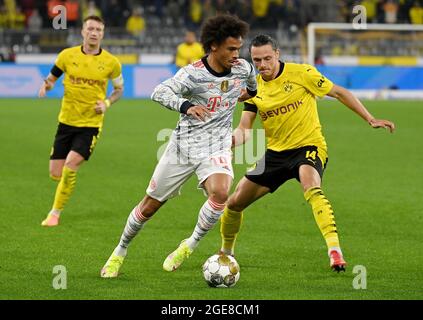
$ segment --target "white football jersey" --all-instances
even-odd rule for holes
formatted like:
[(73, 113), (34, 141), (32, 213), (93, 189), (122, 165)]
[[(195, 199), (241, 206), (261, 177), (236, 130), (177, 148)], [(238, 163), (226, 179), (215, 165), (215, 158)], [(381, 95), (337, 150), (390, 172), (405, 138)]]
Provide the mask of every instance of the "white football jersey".
[(172, 110), (182, 112), (190, 105), (199, 105), (206, 106), (212, 115), (203, 122), (181, 112), (179, 121), (173, 133), (170, 143), (174, 143), (176, 152), (192, 160), (205, 158), (225, 150), (230, 150), (232, 139), (232, 129), (233, 115), (242, 87), (256, 93), (257, 87), (255, 71), (252, 65), (244, 59), (238, 59), (237, 64), (226, 72), (217, 73), (209, 67), (206, 57), (194, 63), (180, 69), (175, 76), (158, 85), (155, 89), (151, 97), (155, 101)]

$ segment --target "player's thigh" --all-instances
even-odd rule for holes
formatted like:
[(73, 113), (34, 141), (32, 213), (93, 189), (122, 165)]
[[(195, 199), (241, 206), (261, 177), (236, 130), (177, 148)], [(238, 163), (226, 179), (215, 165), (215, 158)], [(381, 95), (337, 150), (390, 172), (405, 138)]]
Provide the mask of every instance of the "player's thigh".
[(226, 201), (234, 176), (231, 160), (232, 155), (230, 151), (222, 151), (222, 152), (202, 160), (196, 169), (196, 172), (198, 180), (198, 187), (204, 189), (208, 196), (215, 195), (220, 199), (215, 199), (215, 201), (220, 201), (220, 203), (224, 203)]
[(235, 191), (229, 198), (227, 204), (230, 210), (241, 211), (248, 207), (251, 204), (271, 191), (272, 190), (268, 187), (260, 185), (250, 180), (246, 177), (243, 177), (240, 181), (236, 187)]
[(327, 155), (326, 150), (317, 146), (309, 146), (307, 147), (303, 147), (297, 157), (298, 165), (297, 163), (298, 171), (298, 179), (304, 191), (305, 191), (313, 187), (320, 187), (323, 175), (324, 170), (327, 162)]
[(77, 135), (76, 133), (72, 141), (71, 150), (83, 157), (83, 159), (88, 161), (96, 146), (101, 132), (101, 128), (94, 128), (86, 127), (84, 128), (77, 128)]
[[(275, 192), (277, 189), (287, 181), (295, 177), (293, 170), (290, 167), (290, 162), (291, 161), (287, 160), (286, 153), (281, 153), (269, 150), (267, 150), (264, 156), (256, 163), (254, 167), (250, 168), (244, 176), (251, 182), (259, 186), (267, 188), (271, 193)], [(250, 186), (253, 188), (253, 185)]]
[[(59, 122), (50, 155), (50, 160), (65, 160), (72, 146), (72, 142), (74, 138), (75, 132), (73, 127), (60, 123)], [(60, 162), (53, 162), (54, 169), (58, 169)]]
[(188, 163), (182, 163), (173, 157), (177, 157), (169, 152), (168, 152), (166, 152), (161, 158), (154, 171), (148, 187), (146, 191), (147, 195), (161, 202), (164, 202), (169, 199), (179, 195), (183, 184), (191, 177), (195, 170), (195, 165)]
[(85, 160), (84, 156), (75, 151), (71, 150), (68, 155), (66, 159), (65, 164), (67, 167), (75, 171), (79, 169), (79, 168)]
[(318, 171), (313, 166), (306, 164), (304, 164), (299, 167), (299, 179), (304, 192), (305, 191), (313, 187), (320, 187), (321, 185), (321, 177)]

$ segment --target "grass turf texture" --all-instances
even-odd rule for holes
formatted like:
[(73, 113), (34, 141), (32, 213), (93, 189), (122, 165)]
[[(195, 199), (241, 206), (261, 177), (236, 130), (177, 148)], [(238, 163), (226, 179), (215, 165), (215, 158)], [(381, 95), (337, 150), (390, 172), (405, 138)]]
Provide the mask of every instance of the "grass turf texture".
[[(50, 229), (42, 228), (39, 224), (51, 207), (56, 184), (48, 178), (48, 157), (56, 128), (60, 100), (2, 99), (0, 103), (0, 149), (1, 153), (0, 180), (0, 299), (422, 299), (423, 276), (422, 271), (423, 190), (421, 184), (423, 173), (422, 126), (423, 110), (421, 102), (366, 102), (368, 108), (375, 116), (394, 120), (399, 130), (393, 136), (382, 130), (374, 130), (347, 108), (334, 101), (321, 101), (319, 109), (324, 132), (329, 146), (329, 163), (325, 174), (323, 187), (335, 210), (335, 215), (348, 268), (345, 274), (337, 274), (330, 271), (324, 242), (297, 182), (291, 181), (280, 188), (275, 194), (267, 196), (251, 206), (246, 212), (243, 227), (236, 247), (236, 256), (241, 268), (241, 279), (232, 289), (212, 289), (202, 280), (201, 264), (220, 247), (219, 226), (211, 231), (188, 261), (177, 272), (167, 273), (162, 270), (162, 262), (181, 240), (189, 236), (196, 222), (198, 211), (205, 199), (202, 193), (196, 189), (196, 179), (192, 178), (184, 187), (182, 196), (168, 202), (147, 225), (131, 245), (119, 279), (99, 278), (100, 270), (117, 243), (129, 213), (142, 197), (157, 161), (156, 152), (164, 143), (155, 139), (160, 128), (174, 128), (178, 115), (146, 100), (122, 100), (108, 111), (102, 136), (90, 161), (83, 166), (78, 175), (76, 189), (63, 214), (60, 227)], [(54, 290), (52, 286), (54, 265), (64, 265), (67, 269), (67, 290)], [(367, 290), (355, 290), (352, 285), (355, 275), (352, 271), (356, 264), (367, 268)], [(246, 165), (235, 165), (237, 183), (245, 170)], [(238, 107), (235, 125), (242, 111)]]

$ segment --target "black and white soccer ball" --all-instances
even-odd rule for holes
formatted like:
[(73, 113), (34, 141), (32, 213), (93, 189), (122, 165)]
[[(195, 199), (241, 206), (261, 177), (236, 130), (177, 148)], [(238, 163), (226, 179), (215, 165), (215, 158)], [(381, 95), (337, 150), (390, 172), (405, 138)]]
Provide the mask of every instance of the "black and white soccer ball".
[(233, 256), (226, 255), (222, 254), (215, 254), (207, 259), (203, 265), (203, 275), (205, 280), (210, 287), (227, 288), (232, 287), (236, 284), (240, 277), (240, 269), (239, 265)]

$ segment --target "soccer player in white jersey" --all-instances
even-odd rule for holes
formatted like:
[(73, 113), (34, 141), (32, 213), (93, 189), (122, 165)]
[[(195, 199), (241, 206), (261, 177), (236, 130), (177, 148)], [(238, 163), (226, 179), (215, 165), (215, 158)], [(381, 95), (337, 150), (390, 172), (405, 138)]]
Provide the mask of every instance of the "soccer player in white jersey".
[(238, 101), (244, 101), (256, 95), (257, 85), (253, 66), (245, 60), (239, 58), (239, 52), (248, 29), (248, 24), (234, 16), (221, 14), (206, 21), (201, 30), (201, 41), (206, 53), (202, 59), (179, 70), (176, 75), (156, 87), (151, 98), (167, 108), (182, 113), (165, 152), (156, 167), (144, 198), (130, 213), (119, 243), (102, 269), (101, 276), (105, 278), (117, 277), (127, 252), (128, 245), (154, 213), (169, 199), (178, 195), (183, 184), (195, 173), (198, 177), (199, 187), (204, 189), (208, 197), (199, 212), (197, 223), (191, 236), (180, 244), (178, 248), (167, 257), (163, 265), (165, 271), (175, 271), (197, 246), (199, 242), (216, 223), (223, 212), (233, 178), (233, 171), (231, 163), (232, 123), (234, 109)]

